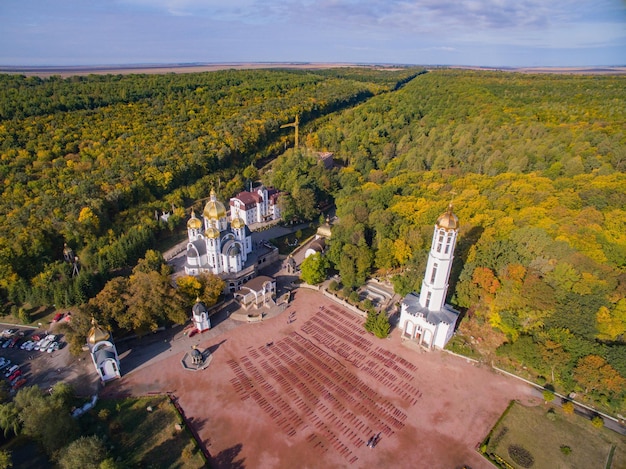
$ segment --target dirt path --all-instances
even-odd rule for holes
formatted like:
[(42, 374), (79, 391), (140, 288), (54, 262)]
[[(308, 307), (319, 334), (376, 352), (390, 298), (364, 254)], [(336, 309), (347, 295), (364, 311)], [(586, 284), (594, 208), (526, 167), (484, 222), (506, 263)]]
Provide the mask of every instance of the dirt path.
[[(474, 450), (512, 399), (531, 401), (531, 388), (443, 352), (422, 352), (402, 345), (398, 331), (393, 331), (389, 339), (381, 340), (366, 333), (362, 327), (363, 319), (342, 309), (317, 292), (299, 289), (291, 306), (283, 313), (262, 323), (245, 324), (202, 342), (200, 348), (211, 348), (214, 357), (208, 369), (198, 372), (185, 371), (180, 364), (182, 353), (167, 356), (162, 360), (137, 369), (106, 388), (105, 394), (144, 394), (154, 392), (171, 392), (177, 397), (188, 419), (211, 455), (213, 467), (238, 467), (288, 468), (297, 467), (394, 467), (455, 468), (467, 465), (475, 469), (493, 467)], [(368, 438), (380, 432), (381, 438), (375, 449), (367, 446)], [(290, 314), (296, 319), (288, 322)]]

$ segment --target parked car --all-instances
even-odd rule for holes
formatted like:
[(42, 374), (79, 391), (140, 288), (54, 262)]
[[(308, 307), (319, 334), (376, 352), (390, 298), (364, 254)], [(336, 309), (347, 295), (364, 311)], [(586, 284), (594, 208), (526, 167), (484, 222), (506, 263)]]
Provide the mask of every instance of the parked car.
[(18, 369), (8, 377), (8, 379), (10, 382), (15, 380), (22, 375), (22, 371), (19, 369)]
[(22, 378), (12, 385), (11, 389), (14, 391), (16, 391), (20, 388), (26, 383), (26, 379)]
[(38, 350), (42, 352), (46, 351), (51, 342), (48, 338), (44, 339), (43, 339), (39, 345)]
[(64, 313), (57, 313), (54, 317), (52, 321), (54, 323), (55, 323), (62, 319), (64, 315)]
[(32, 340), (27, 340), (21, 344), (20, 349), (24, 350), (28, 350), (28, 347), (33, 343)]
[(12, 365), (5, 373), (5, 377), (7, 377), (7, 378), (13, 373), (17, 370), (19, 369), (19, 365)]
[(2, 345), (2, 348), (8, 348), (11, 343), (11, 342), (10, 338), (9, 340), (4, 341)]
[(7, 360), (1, 365), (0, 366), (0, 371), (1, 371), (10, 367), (12, 364), (11, 360)]
[(49, 345), (47, 349), (47, 353), (51, 353), (54, 351), (60, 350), (59, 349), (59, 343), (55, 341)]

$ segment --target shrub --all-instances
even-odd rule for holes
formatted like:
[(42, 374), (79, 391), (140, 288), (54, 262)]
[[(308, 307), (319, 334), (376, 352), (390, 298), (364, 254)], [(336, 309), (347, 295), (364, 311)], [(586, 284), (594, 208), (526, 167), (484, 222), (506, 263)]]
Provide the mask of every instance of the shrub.
[(350, 303), (354, 304), (358, 304), (359, 302), (359, 295), (357, 291), (352, 291), (349, 295), (349, 297), (348, 298)]
[(328, 288), (329, 290), (333, 292), (335, 292), (337, 291), (339, 286), (337, 281), (333, 280), (329, 283)]
[(107, 421), (108, 420), (110, 416), (110, 412), (109, 409), (104, 408), (106, 409), (101, 409), (98, 413), (98, 418), (103, 421)]
[(574, 413), (574, 405), (571, 401), (567, 401), (562, 404), (563, 413), (570, 414), (570, 415)]
[(29, 312), (22, 308), (19, 308), (18, 318), (22, 324), (29, 324), (32, 322), (31, 315)]
[(551, 402), (554, 400), (555, 396), (555, 394), (551, 391), (547, 389), (545, 389), (542, 394), (545, 402)]
[(565, 455), (569, 455), (571, 452), (572, 451), (570, 447), (566, 445), (561, 445), (560, 448), (561, 452)]
[(598, 415), (595, 415), (591, 420), (592, 425), (596, 428), (602, 428), (604, 425), (604, 421), (602, 417)]
[(555, 421), (556, 419), (556, 414), (553, 408), (551, 408), (547, 411), (546, 416), (550, 421)]
[(520, 466), (526, 468), (530, 468), (534, 463), (534, 458), (530, 452), (526, 449), (521, 446), (517, 445), (509, 445), (508, 450), (509, 455), (514, 462)]
[(183, 460), (187, 460), (191, 459), (194, 453), (194, 449), (195, 449), (193, 444), (189, 444), (183, 448), (181, 456)]

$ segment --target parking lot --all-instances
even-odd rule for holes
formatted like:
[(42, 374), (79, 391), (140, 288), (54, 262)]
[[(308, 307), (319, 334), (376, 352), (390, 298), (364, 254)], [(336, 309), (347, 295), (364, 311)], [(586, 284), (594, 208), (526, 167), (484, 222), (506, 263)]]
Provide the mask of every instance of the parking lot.
[[(12, 394), (25, 386), (39, 385), (42, 389), (48, 389), (60, 381), (65, 381), (73, 385), (79, 395), (88, 395), (97, 389), (98, 381), (93, 377), (94, 373), (88, 373), (90, 364), (87, 353), (80, 357), (72, 357), (62, 334), (58, 333), (52, 324), (48, 330), (6, 325), (1, 325), (0, 330), (0, 379), (8, 381)], [(46, 344), (45, 349), (39, 351), (35, 345), (37, 342)], [(59, 345), (53, 346), (53, 341)], [(13, 370), (8, 376), (9, 370)]]

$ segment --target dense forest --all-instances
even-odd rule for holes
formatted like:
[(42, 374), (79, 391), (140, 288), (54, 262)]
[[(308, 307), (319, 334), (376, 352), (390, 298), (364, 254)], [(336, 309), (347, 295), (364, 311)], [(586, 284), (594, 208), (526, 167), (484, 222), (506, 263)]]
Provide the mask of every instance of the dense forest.
[[(626, 412), (626, 77), (616, 76), (532, 75), (500, 72), (404, 69), (393, 71), (355, 68), (318, 71), (226, 71), (201, 74), (104, 76), (42, 79), (0, 75), (0, 227), (0, 291), (3, 305), (85, 304), (84, 309), (106, 323), (129, 329), (150, 330), (159, 320), (176, 320), (185, 313), (175, 304), (219, 291), (213, 279), (184, 279), (175, 292), (168, 288), (166, 267), (153, 249), (160, 238), (185, 220), (192, 204), (200, 205), (213, 185), (224, 201), (257, 176), (287, 193), (280, 202), (288, 220), (316, 220), (322, 208), (335, 202), (339, 221), (333, 228), (328, 257), (348, 292), (372, 276), (391, 280), (399, 295), (420, 288), (434, 222), (452, 200), (461, 225), (448, 299), (464, 316), (451, 348), (523, 374), (565, 393), (575, 392), (611, 411)], [(171, 310), (142, 317), (134, 324), (126, 320), (125, 312), (157, 307), (144, 293), (157, 286)], [(284, 151), (294, 133), (279, 127), (291, 121), (300, 115), (301, 149)], [(71, 265), (62, 261), (64, 242), (79, 255), (81, 274), (73, 277)], [(333, 151), (339, 168), (324, 170), (314, 151)], [(157, 221), (155, 212), (171, 211), (168, 222)]]
[[(193, 74), (96, 76), (46, 79), (8, 75), (0, 76), (0, 262), (0, 291), (3, 302), (65, 305), (80, 304), (95, 294), (112, 271), (132, 266), (154, 244), (161, 231), (171, 229), (187, 217), (184, 208), (207, 195), (213, 185), (226, 200), (243, 187), (242, 168), (277, 154), (292, 136), (279, 125), (292, 121), (297, 113), (303, 125), (315, 118), (356, 104), (372, 96), (392, 90), (414, 77), (420, 70), (378, 71), (367, 69), (342, 69), (317, 72), (285, 70), (255, 71), (226, 71)], [(73, 279), (71, 266), (63, 262), (64, 243), (78, 256), (82, 273)], [(167, 210), (171, 216), (164, 227), (153, 214)]]
[(623, 93), (625, 77), (530, 75), (442, 70), (424, 74), (396, 93), (376, 97), (361, 106), (317, 122), (312, 138), (347, 164), (340, 172), (336, 200), (339, 223), (334, 227), (329, 256), (340, 273), (344, 287), (355, 288), (371, 275), (390, 278), (399, 294), (420, 288), (435, 220), (451, 200), (462, 225), (449, 292), (449, 301), (463, 312), (464, 318), (451, 347), (551, 384), (560, 391), (581, 393), (612, 410), (626, 410), (626, 147), (626, 101)]

